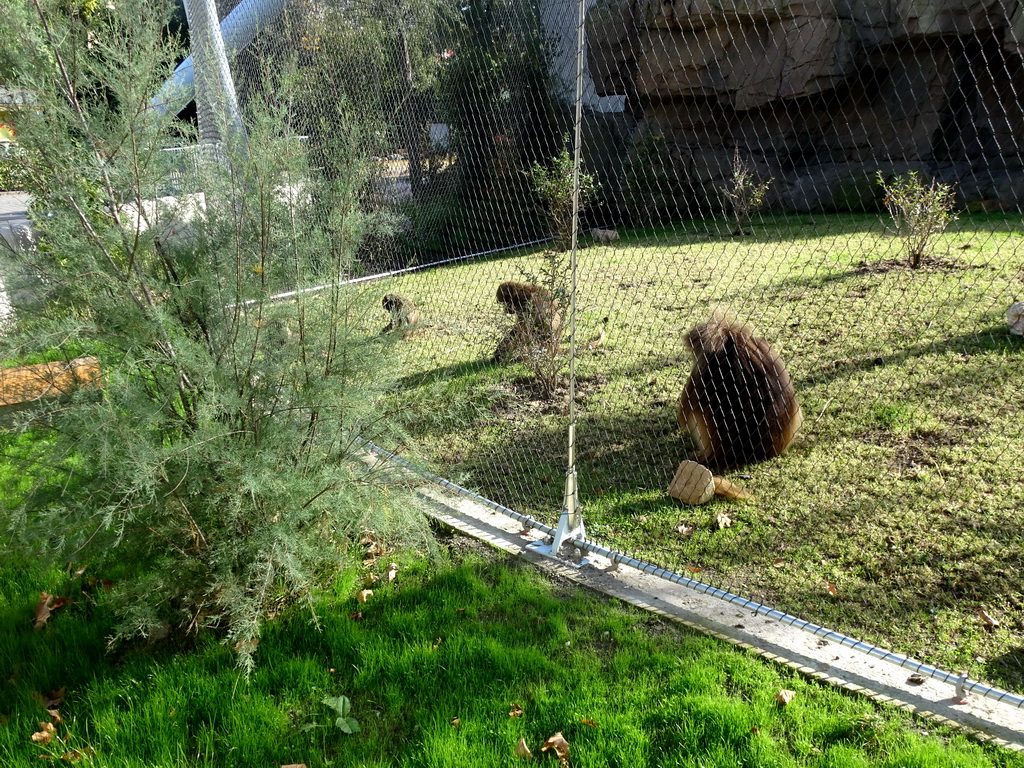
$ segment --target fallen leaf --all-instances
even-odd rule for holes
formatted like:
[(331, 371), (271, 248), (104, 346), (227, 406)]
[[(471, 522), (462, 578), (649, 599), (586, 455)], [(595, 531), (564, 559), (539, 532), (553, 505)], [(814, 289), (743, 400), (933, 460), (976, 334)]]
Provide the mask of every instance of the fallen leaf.
[(926, 677), (916, 673), (907, 678), (907, 684), (916, 686), (921, 685), (926, 682)]
[(73, 578), (79, 577), (84, 574), (88, 566), (88, 564), (82, 566), (82, 567), (75, 569), (73, 563), (69, 562), (67, 569), (69, 574)]
[(757, 726), (752, 726), (750, 730), (751, 734), (758, 734), (759, 732), (759, 727)]
[(44, 745), (49, 744), (51, 741), (55, 732), (55, 728), (52, 722), (40, 722), (39, 724), (41, 729), (40, 731), (32, 734), (30, 738), (33, 742)]
[(515, 748), (514, 753), (517, 756), (526, 759), (532, 759), (532, 754), (524, 738), (521, 738)]
[(95, 751), (91, 747), (87, 747), (81, 750), (77, 749), (68, 751), (60, 755), (60, 759), (69, 762), (76, 763), (82, 760), (95, 755)]
[(282, 765), (281, 768), (307, 768), (306, 764), (289, 764), (287, 765)]
[(51, 606), (55, 597), (42, 590), (40, 594), (40, 599), (35, 609), (34, 628), (38, 630), (44, 626), (50, 617), (51, 613)]
[(364, 589), (359, 592), (356, 597), (357, 601), (362, 604), (365, 604), (370, 597), (374, 594), (372, 590), (368, 589)]
[(234, 650), (237, 652), (243, 649), (254, 650), (261, 640), (257, 637), (239, 641), (234, 646)]
[(523, 715), (524, 711), (518, 703), (513, 702), (511, 705), (511, 710), (509, 713), (509, 717), (519, 717)]
[(569, 757), (570, 745), (564, 737), (562, 732), (558, 732), (546, 739), (541, 748), (542, 752), (552, 748), (557, 757), (564, 761)]
[(796, 695), (795, 691), (785, 689), (781, 689), (775, 696), (775, 699), (780, 705), (785, 706), (791, 702)]
[(57, 708), (63, 703), (66, 691), (66, 687), (62, 687), (62, 688), (52, 691), (43, 700), (44, 706), (46, 709)]
[(781, 567), (785, 566), (785, 560), (782, 558), (775, 558), (773, 561), (773, 566), (776, 567)]
[(826, 582), (826, 586), (827, 590), (832, 596), (836, 597), (840, 596), (838, 590), (835, 584), (831, 582)]
[(364, 585), (369, 588), (373, 586), (380, 578), (371, 572), (369, 574), (368, 572), (364, 581)]
[(704, 569), (691, 565), (687, 565), (686, 570), (692, 573), (701, 573)]
[(732, 523), (732, 519), (724, 512), (717, 512), (712, 520), (714, 527), (720, 530), (726, 528), (731, 527)]
[(459, 717), (454, 717), (450, 722), (450, 723), (453, 727), (457, 728), (461, 725), (461, 721)]
[(51, 717), (51, 721), (55, 724), (59, 724), (62, 722), (62, 718), (59, 713), (58, 709), (47, 709), (47, 714)]
[(997, 629), (1000, 625), (1000, 622), (982, 609), (978, 609), (978, 615), (986, 629), (991, 630)]
[(595, 728), (599, 727), (594, 720), (590, 719), (583, 719), (579, 722), (582, 724), (588, 725)]
[(441, 643), (443, 642), (443, 638), (439, 636), (437, 636), (432, 646), (434, 649), (438, 648)]
[(363, 613), (360, 611), (350, 612), (349, 617), (350, 619), (358, 621), (363, 619)]
[(386, 575), (388, 582), (393, 582), (396, 577), (398, 570), (397, 564), (393, 562), (389, 564), (389, 568)]
[(696, 528), (696, 525), (686, 524), (681, 524), (675, 527), (675, 531), (685, 536), (689, 536), (693, 534)]

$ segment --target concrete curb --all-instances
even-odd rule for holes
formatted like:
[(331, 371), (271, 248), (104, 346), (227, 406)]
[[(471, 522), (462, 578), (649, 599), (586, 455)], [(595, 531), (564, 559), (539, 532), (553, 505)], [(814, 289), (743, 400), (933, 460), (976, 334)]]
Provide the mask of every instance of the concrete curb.
[(617, 566), (604, 558), (588, 556), (589, 564), (579, 567), (537, 553), (526, 546), (542, 538), (542, 532), (523, 529), (521, 524), (472, 500), (451, 496), (433, 485), (426, 485), (416, 488), (428, 514), (445, 525), (518, 556), (544, 570), (676, 621), (686, 626), (793, 669), (806, 676), (866, 696), (880, 703), (892, 705), (937, 724), (955, 727), (983, 742), (1024, 752), (1024, 711), (1005, 703), (972, 695), (961, 703), (951, 686), (929, 678), (920, 684), (909, 684), (910, 671), (898, 665), (871, 657), (859, 651), (830, 643), (804, 631), (624, 565)]

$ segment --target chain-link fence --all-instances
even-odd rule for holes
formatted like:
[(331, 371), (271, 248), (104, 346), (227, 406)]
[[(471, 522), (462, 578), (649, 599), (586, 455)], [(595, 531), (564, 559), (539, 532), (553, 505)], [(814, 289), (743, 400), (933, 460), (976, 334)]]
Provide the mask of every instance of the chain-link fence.
[[(247, 121), (268, 110), (286, 110), (324, 178), (348, 166), (355, 147), (372, 159), (358, 202), (370, 225), (356, 271), (383, 302), (366, 331), (401, 334), (404, 376), (390, 396), (411, 437), (400, 452), (504, 505), (552, 524), (563, 507), (572, 422), (580, 503), (590, 538), (864, 639), (1018, 690), (1024, 689), (1024, 597), (1022, 590), (1024, 339), (1024, 218), (1024, 15), (1015, 3), (950, 0), (929, 3), (600, 1), (589, 4), (581, 38), (578, 5), (568, 0), (303, 0), (288, 4), (235, 47), (234, 82)], [(686, 504), (666, 492), (683, 460), (695, 460), (732, 484), (704, 504)], [(223, 16), (268, 13), (259, 2), (220, 7)], [(674, 496), (705, 495), (708, 474), (699, 488), (673, 482)], [(299, 98), (282, 105), (277, 87), (297, 81)], [(578, 41), (584, 38), (584, 67), (577, 72)]]

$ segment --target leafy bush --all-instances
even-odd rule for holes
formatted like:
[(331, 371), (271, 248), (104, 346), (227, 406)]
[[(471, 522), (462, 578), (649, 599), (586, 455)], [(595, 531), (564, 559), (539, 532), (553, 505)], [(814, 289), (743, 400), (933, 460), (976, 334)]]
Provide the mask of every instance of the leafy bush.
[(957, 217), (953, 210), (955, 203), (955, 193), (953, 185), (941, 183), (933, 179), (926, 184), (915, 170), (887, 181), (880, 170), (877, 179), (885, 194), (884, 203), (895, 225), (896, 235), (901, 239), (911, 268), (919, 268), (936, 236), (942, 233)]
[[(553, 158), (550, 167), (534, 162), (529, 171), (530, 181), (535, 192), (540, 199), (549, 224), (550, 231), (556, 251), (567, 251), (572, 244), (573, 208), (574, 162), (567, 149), (568, 137), (565, 137), (562, 151)], [(591, 174), (585, 173), (581, 169), (579, 175), (579, 211), (582, 212), (595, 198), (599, 190), (599, 184)]]
[(729, 181), (727, 185), (721, 188), (721, 193), (731, 211), (736, 223), (735, 235), (742, 236), (749, 234), (748, 228), (751, 217), (763, 204), (772, 183), (771, 179), (760, 183), (750, 164), (742, 158), (737, 147), (734, 151)]
[(0, 144), (0, 191), (13, 191), (22, 190), (27, 184), (25, 169), (21, 161), (21, 153), (18, 147), (4, 144)]
[[(89, 563), (90, 573), (119, 572), (111, 596), (120, 617), (117, 638), (216, 629), (236, 649), (241, 666), (250, 670), (263, 621), (284, 603), (307, 597), (315, 583), (362, 556), (361, 539), (420, 537), (423, 527), (418, 517), (362, 458), (355, 437), (397, 441), (378, 395), (388, 384), (388, 342), (363, 330), (372, 299), (344, 285), (274, 303), (269, 297), (281, 288), (330, 283), (346, 276), (367, 223), (358, 206), (365, 165), (356, 124), (330, 181), (314, 182), (301, 141), (288, 129), (290, 100), (255, 106), (248, 148), (225, 147), (224, 163), (202, 163), (182, 182), (194, 192), (169, 205), (155, 202), (172, 162), (159, 148), (181, 126), (149, 109), (149, 98), (172, 69), (178, 49), (164, 26), (174, 3), (120, 0), (88, 19), (62, 10), (61, 0), (42, 0), (39, 7), (19, 4), (7, 17), (6, 60), (18, 61), (13, 83), (38, 94), (39, 109), (19, 115), (18, 136), (30, 161), (40, 249), (18, 254), (22, 269), (39, 276), (47, 291), (37, 313), (22, 317), (0, 344), (3, 359), (18, 359), (46, 349), (97, 349), (103, 388), (81, 388), (69, 403), (40, 406), (23, 427), (49, 431), (45, 458), (23, 468), (38, 479), (7, 523), (23, 542), (47, 547), (61, 562)], [(66, 493), (48, 496), (55, 470)]]

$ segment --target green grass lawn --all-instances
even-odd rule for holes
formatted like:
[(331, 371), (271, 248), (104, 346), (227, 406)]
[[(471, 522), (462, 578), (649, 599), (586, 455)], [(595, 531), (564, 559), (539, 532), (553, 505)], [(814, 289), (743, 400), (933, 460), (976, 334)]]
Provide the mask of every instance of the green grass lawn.
[[(700, 222), (671, 230), (625, 233), (614, 248), (590, 246), (579, 254), (579, 338), (586, 341), (608, 317), (605, 345), (579, 353), (577, 443), (580, 496), (591, 537), (868, 640), (1016, 690), (1024, 690), (1024, 564), (1020, 532), (1024, 524), (1024, 445), (1021, 441), (1024, 394), (1024, 340), (1006, 332), (1005, 310), (1024, 295), (1023, 225), (1018, 217), (965, 216), (934, 244), (933, 258), (917, 271), (900, 263), (898, 245), (874, 214), (772, 217), (747, 238), (726, 237), (724, 222)], [(498, 283), (540, 271), (537, 251), (410, 274), (370, 288), (396, 291), (417, 301), (430, 327), (402, 342), (408, 374), (397, 397), (426, 460), (497, 501), (551, 523), (560, 508), (566, 457), (566, 398), (542, 399), (523, 365), (493, 365), (489, 360), (506, 321), (493, 298)], [(664, 493), (676, 466), (695, 449), (675, 423), (675, 401), (691, 369), (680, 339), (687, 329), (723, 306), (749, 322), (781, 352), (793, 376), (806, 423), (786, 455), (729, 475), (756, 497), (753, 501), (684, 508)], [(725, 509), (733, 525), (720, 531), (710, 521)], [(999, 621), (988, 626), (979, 611)]]
[[(1024, 756), (978, 744), (961, 735), (827, 687), (612, 600), (550, 580), (525, 565), (458, 538), (446, 539), (440, 560), (417, 558), (402, 563), (393, 584), (382, 578), (365, 605), (357, 602), (355, 577), (337, 580), (314, 600), (320, 628), (311, 626), (308, 610), (290, 609), (269, 625), (258, 648), (258, 667), (249, 683), (240, 678), (231, 649), (206, 633), (181, 652), (156, 642), (105, 650), (111, 623), (99, 588), (84, 574), (75, 579), (10, 552), (0, 571), (0, 766), (18, 768), (81, 758), (80, 765), (152, 768), (284, 766), (526, 766), (513, 750), (523, 738), (540, 766), (559, 762), (539, 749), (546, 738), (561, 731), (570, 744), (572, 766), (734, 766), (939, 767), (1024, 766)], [(37, 632), (31, 622), (40, 590), (71, 599)], [(348, 736), (333, 724), (338, 716), (322, 699), (347, 696), (361, 732)], [(34, 743), (31, 736), (56, 719), (45, 707), (60, 713), (49, 744)], [(774, 697), (782, 688), (797, 692), (789, 706), (779, 706)]]

